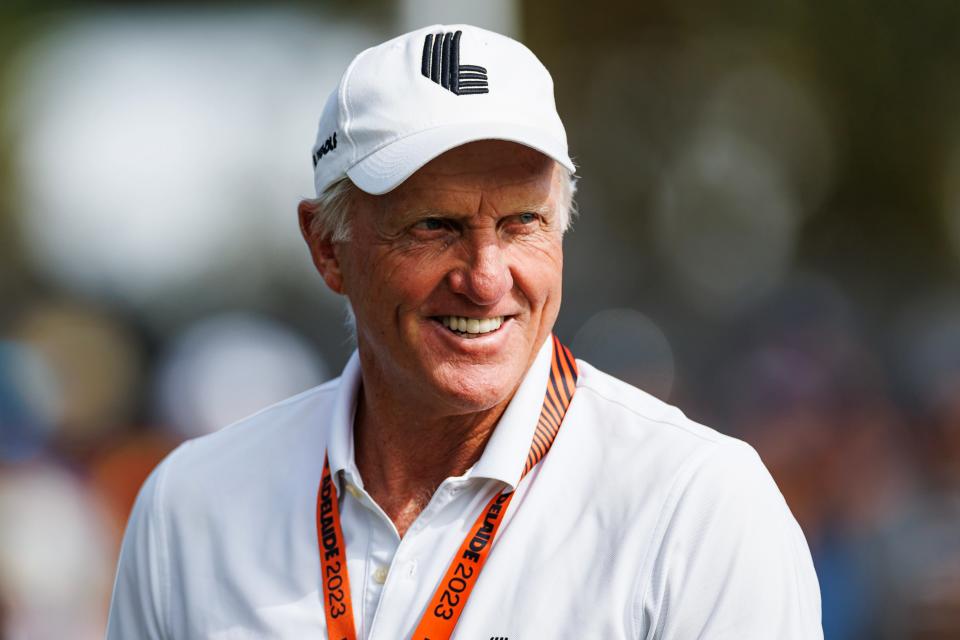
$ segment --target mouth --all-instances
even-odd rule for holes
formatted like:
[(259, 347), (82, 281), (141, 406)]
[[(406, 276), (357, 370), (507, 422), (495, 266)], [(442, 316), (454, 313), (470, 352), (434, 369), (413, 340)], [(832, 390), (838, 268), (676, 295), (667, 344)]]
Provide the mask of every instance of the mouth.
[(471, 339), (494, 333), (501, 330), (502, 326), (513, 316), (499, 316), (488, 318), (476, 318), (461, 316), (435, 316), (431, 319), (443, 326), (450, 332), (460, 337)]

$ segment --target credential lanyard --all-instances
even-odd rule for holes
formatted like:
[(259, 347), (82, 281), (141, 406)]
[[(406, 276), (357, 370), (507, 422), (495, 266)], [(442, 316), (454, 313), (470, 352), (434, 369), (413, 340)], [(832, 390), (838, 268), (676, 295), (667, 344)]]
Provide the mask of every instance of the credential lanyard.
[[(451, 636), (466, 602), (487, 559), (495, 536), (514, 494), (509, 489), (494, 496), (479, 515), (450, 564), (415, 631), (411, 640), (446, 640)], [(318, 543), (320, 553), (325, 616), (329, 640), (356, 640), (344, 543), (335, 488), (331, 476), (327, 455), (318, 492), (316, 512)], [(575, 361), (570, 351), (552, 335), (553, 347), (550, 373), (541, 411), (521, 479), (547, 454), (555, 439), (574, 393), (578, 372)]]

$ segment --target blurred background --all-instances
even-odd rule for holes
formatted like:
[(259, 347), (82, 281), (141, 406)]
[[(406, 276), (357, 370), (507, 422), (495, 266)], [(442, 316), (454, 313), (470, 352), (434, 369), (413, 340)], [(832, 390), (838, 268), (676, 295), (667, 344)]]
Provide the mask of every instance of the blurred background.
[(551, 69), (580, 177), (580, 216), (566, 241), (565, 301), (556, 331), (577, 355), (683, 408), (690, 417), (748, 441), (760, 451), (808, 537), (822, 586), (824, 625), (827, 639), (960, 639), (960, 2), (784, 1), (547, 1), (336, 0), (294, 3), (83, 3), (38, 0), (2, 3), (0, 19), (0, 639), (102, 638), (119, 541), (134, 495), (151, 468), (173, 447), (338, 374), (351, 350), (341, 301), (325, 290), (299, 237), (294, 207), (312, 192), (310, 151), (322, 102), (354, 54), (393, 35), (434, 22), (471, 22), (523, 39)]

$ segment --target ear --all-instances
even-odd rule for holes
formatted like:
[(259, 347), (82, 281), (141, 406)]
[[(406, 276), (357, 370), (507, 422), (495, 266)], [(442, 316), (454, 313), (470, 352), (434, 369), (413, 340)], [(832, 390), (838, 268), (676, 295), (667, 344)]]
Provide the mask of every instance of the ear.
[(322, 237), (312, 229), (314, 214), (311, 203), (304, 200), (299, 203), (298, 208), (299, 225), (303, 236), (309, 248), (313, 262), (315, 266), (329, 288), (336, 293), (343, 294), (343, 278), (336, 246), (330, 241), (329, 237)]

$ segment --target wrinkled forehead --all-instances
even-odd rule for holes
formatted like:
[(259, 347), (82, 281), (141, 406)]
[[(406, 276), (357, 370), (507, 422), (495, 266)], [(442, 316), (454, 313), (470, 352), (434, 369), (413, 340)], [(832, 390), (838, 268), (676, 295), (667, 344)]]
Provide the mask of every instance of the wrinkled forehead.
[(565, 170), (556, 161), (537, 151), (516, 143), (496, 140), (469, 143), (453, 149), (437, 157), (422, 167), (398, 187), (384, 196), (390, 203), (405, 204), (404, 208), (456, 206), (480, 205), (479, 200), (485, 200), (489, 206), (511, 208), (523, 205), (539, 208), (553, 206), (559, 197)]

